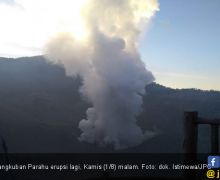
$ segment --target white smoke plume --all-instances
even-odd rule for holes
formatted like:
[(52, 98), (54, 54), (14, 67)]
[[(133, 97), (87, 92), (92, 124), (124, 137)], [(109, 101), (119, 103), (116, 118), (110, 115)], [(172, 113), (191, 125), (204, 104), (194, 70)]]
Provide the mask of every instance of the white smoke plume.
[(93, 106), (86, 111), (87, 118), (80, 121), (79, 127), (82, 132), (78, 140), (103, 146), (108, 145), (113, 145), (115, 149), (122, 149), (138, 145), (148, 138), (153, 136), (155, 132), (144, 132), (136, 123), (136, 118), (141, 111), (142, 97), (145, 93), (145, 87), (154, 80), (152, 73), (145, 69), (145, 65), (141, 60), (138, 50), (138, 40), (141, 30), (139, 27), (143, 22), (147, 25), (159, 7), (157, 0), (89, 0), (82, 10), (82, 15), (86, 29), (87, 37), (80, 41), (70, 33), (65, 33), (59, 34), (50, 40), (46, 47), (46, 57), (54, 62), (63, 64), (68, 75), (80, 75), (83, 80), (83, 85), (80, 90), (81, 92)]

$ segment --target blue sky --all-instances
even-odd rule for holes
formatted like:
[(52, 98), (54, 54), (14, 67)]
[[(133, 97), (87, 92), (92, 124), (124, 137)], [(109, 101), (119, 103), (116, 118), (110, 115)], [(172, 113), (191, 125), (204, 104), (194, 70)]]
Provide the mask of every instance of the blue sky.
[(154, 18), (144, 38), (141, 42), (140, 51), (148, 69), (152, 71), (156, 78), (156, 82), (168, 86), (176, 88), (190, 88), (213, 89), (220, 90), (220, 30), (220, 0), (160, 0), (160, 10)]

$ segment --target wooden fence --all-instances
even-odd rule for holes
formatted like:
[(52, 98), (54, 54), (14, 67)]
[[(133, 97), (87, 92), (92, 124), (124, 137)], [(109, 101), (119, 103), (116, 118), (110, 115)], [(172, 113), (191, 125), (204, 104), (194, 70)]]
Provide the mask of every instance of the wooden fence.
[[(194, 164), (197, 160), (197, 154), (198, 130), (198, 126), (201, 124), (206, 124), (210, 126), (211, 126), (211, 132), (210, 136), (211, 144), (211, 154), (218, 154), (219, 152), (219, 131), (220, 119), (211, 119), (200, 117), (198, 116), (198, 112), (185, 112), (184, 115), (184, 137), (183, 148), (183, 152), (185, 155), (184, 162), (190, 164)], [(196, 179), (196, 173), (186, 173), (185, 175), (185, 179), (192, 178), (192, 179)]]
[(211, 126), (211, 136), (210, 134), (211, 142), (211, 154), (218, 154), (219, 152), (219, 131), (218, 131), (220, 123), (220, 119), (210, 119), (199, 117), (198, 116), (198, 112), (185, 112), (184, 115), (184, 140), (183, 149), (184, 153), (188, 154), (189, 153), (194, 154), (192, 153), (197, 153), (197, 149), (198, 131), (198, 125), (202, 124), (206, 124)]

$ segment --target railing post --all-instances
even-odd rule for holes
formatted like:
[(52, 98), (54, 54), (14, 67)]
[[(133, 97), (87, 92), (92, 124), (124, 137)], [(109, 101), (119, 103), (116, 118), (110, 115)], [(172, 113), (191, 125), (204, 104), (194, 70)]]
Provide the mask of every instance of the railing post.
[[(185, 112), (184, 115), (184, 135), (183, 150), (184, 156), (183, 163), (187, 165), (194, 164), (196, 164), (197, 156), (197, 147), (198, 129), (198, 123), (197, 125), (198, 117), (198, 112)], [(194, 170), (184, 170), (183, 173), (183, 178), (187, 180), (190, 179), (196, 179), (196, 171)]]
[(211, 153), (214, 154), (218, 154), (219, 148), (219, 134), (218, 125), (214, 124), (214, 126), (212, 123), (211, 128)]
[(197, 153), (197, 147), (198, 129), (197, 121), (198, 119), (198, 112), (185, 112), (184, 115), (184, 137), (183, 152), (187, 154), (190, 153)]

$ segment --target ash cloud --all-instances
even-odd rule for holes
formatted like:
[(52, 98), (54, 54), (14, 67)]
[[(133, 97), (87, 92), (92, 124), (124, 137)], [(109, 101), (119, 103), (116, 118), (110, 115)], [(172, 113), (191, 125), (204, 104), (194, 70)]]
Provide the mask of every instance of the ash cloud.
[(79, 126), (82, 133), (79, 138), (80, 141), (96, 144), (101, 146), (112, 145), (116, 149), (122, 149), (139, 145), (145, 140), (154, 136), (156, 132), (144, 132), (136, 123), (136, 117), (141, 113), (142, 97), (145, 93), (145, 86), (154, 81), (154, 77), (150, 71), (146, 70), (145, 65), (141, 60), (138, 50), (138, 38), (141, 32), (140, 25), (142, 23), (148, 24), (155, 13), (159, 8), (158, 0), (89, 0), (82, 10), (83, 19), (88, 33), (87, 39), (81, 41), (77, 39), (70, 33), (59, 34), (50, 40), (46, 47), (46, 57), (53, 62), (62, 64), (65, 68), (68, 75), (80, 75), (84, 81), (80, 91), (93, 106), (86, 111), (87, 118), (80, 121)]

